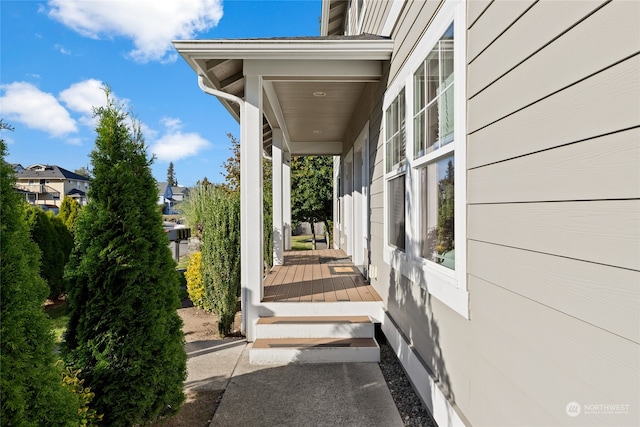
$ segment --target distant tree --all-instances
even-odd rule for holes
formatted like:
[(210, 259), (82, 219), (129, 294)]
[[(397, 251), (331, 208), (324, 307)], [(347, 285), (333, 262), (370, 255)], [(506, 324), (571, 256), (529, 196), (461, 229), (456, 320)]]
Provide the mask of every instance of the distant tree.
[(222, 174), (224, 176), (225, 180), (223, 187), (229, 191), (240, 191), (240, 141), (234, 137), (231, 133), (227, 133), (227, 137), (230, 138), (232, 155), (222, 164), (226, 172)]
[[(2, 284), (0, 288), (0, 421), (3, 426), (56, 426), (77, 425), (79, 401), (61, 382), (62, 369), (55, 365), (54, 339), (47, 316), (42, 309), (48, 290), (46, 284), (39, 274), (39, 251), (35, 243), (30, 239), (28, 226), (25, 220), (24, 202), (14, 190), (15, 176), (12, 167), (5, 162), (6, 148), (4, 140), (0, 139), (0, 274)], [(12, 128), (0, 120), (0, 129), (8, 130)]]
[(89, 202), (82, 210), (75, 228), (75, 246), (67, 267), (69, 282), (68, 310), (70, 318), (66, 334), (65, 357), (75, 368), (82, 369), (80, 375), (95, 394), (94, 408), (104, 414), (104, 424), (111, 426), (142, 425), (161, 416), (176, 413), (183, 400), (183, 382), (186, 376), (186, 358), (181, 320), (177, 313), (180, 280), (162, 226), (162, 217), (157, 208), (157, 188), (151, 170), (139, 124), (134, 122), (132, 127), (125, 123), (129, 117), (113, 100), (110, 90), (106, 87), (107, 105), (94, 110), (98, 120), (96, 141), (91, 156), (94, 178), (89, 191)]
[(168, 167), (167, 174), (167, 184), (172, 187), (178, 186), (178, 182), (175, 174), (173, 162), (170, 162)]
[(69, 258), (73, 245), (73, 239), (71, 233), (64, 224), (61, 219), (55, 216), (50, 212), (43, 211), (40, 207), (35, 206), (31, 206), (27, 209), (26, 216), (30, 230), (31, 238), (39, 247), (41, 254), (40, 273), (47, 283), (49, 287), (49, 292), (48, 297), (53, 300), (57, 300), (65, 291), (64, 268)]
[(76, 199), (66, 196), (63, 199), (63, 200), (59, 209), (58, 217), (65, 225), (71, 233), (73, 233), (75, 226), (76, 221), (78, 216), (81, 209), (81, 206)]
[(80, 168), (75, 170), (74, 173), (85, 177), (91, 179), (92, 177), (92, 175), (90, 171), (87, 167), (82, 167)]
[(310, 222), (313, 235), (313, 248), (316, 249), (314, 223), (323, 223), (329, 236), (328, 245), (331, 239), (331, 224), (333, 212), (333, 159), (329, 156), (308, 156), (304, 157), (294, 156), (291, 163), (291, 186), (292, 220), (300, 222)]
[(212, 185), (212, 183), (208, 180), (209, 179), (205, 176), (202, 181), (200, 180), (199, 179), (196, 183), (196, 187), (197, 186), (201, 185), (206, 187), (207, 186)]

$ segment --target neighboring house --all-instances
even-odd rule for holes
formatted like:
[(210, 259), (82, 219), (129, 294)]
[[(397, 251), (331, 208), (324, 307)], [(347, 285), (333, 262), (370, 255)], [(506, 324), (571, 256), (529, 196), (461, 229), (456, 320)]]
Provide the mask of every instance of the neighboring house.
[(29, 204), (41, 206), (45, 209), (57, 211), (64, 197), (67, 196), (74, 198), (82, 205), (87, 204), (87, 193), (90, 183), (90, 179), (55, 165), (35, 164), (21, 170), (17, 169), (15, 186), (19, 191), (25, 195), (25, 199)]
[(24, 167), (20, 164), (14, 163), (16, 164), (11, 164), (11, 166), (15, 173), (18, 173), (24, 170)]
[(158, 204), (163, 205), (164, 209), (163, 214), (174, 214), (178, 213), (175, 209), (176, 204), (186, 199), (188, 195), (188, 187), (173, 186), (169, 186), (167, 182), (157, 182), (158, 194)]
[[(217, 97), (241, 125), (241, 181), (243, 327), (249, 341), (255, 341), (258, 316), (333, 313), (340, 303), (267, 303), (262, 300), (262, 215), (261, 172), (263, 150), (270, 151), (273, 159), (274, 235), (277, 240), (290, 229), (288, 158), (292, 155), (335, 155), (335, 239), (382, 297), (383, 309), (370, 315), (378, 321), (416, 388), (441, 427), (452, 425), (640, 425), (640, 1), (419, 1), (323, 0), (322, 37), (178, 41), (175, 47), (196, 73), (202, 90)], [(283, 261), (281, 241), (274, 243), (276, 264)]]

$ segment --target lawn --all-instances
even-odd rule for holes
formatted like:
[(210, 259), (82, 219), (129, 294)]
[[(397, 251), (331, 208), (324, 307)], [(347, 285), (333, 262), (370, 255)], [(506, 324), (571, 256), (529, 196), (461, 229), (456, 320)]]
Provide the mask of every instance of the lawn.
[(301, 235), (299, 236), (292, 236), (291, 247), (292, 250), (312, 250), (312, 237), (309, 235)]
[(61, 303), (50, 304), (45, 307), (45, 313), (48, 314), (52, 321), (52, 326), (55, 336), (57, 345), (63, 341), (62, 337), (66, 329), (69, 318), (67, 314), (67, 307), (66, 302), (59, 302)]

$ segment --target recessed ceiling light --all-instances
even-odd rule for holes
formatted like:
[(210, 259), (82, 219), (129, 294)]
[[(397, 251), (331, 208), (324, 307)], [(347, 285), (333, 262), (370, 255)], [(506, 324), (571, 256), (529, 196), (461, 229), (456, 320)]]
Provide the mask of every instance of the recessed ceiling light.
[(315, 91), (317, 92), (313, 92), (313, 96), (316, 97), (325, 97), (327, 95), (326, 92), (320, 91)]
[(323, 132), (322, 131), (317, 129), (313, 130), (314, 135), (315, 134), (319, 134)]

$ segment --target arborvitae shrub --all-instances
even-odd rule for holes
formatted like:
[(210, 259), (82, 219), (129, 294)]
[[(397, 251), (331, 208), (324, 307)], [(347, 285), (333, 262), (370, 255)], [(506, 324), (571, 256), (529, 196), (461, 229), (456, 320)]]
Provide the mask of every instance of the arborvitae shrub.
[(29, 225), (31, 237), (38, 246), (41, 252), (41, 258), (40, 273), (47, 283), (49, 287), (48, 297), (51, 299), (58, 299), (65, 291), (64, 268), (73, 246), (73, 239), (70, 232), (61, 220), (50, 212), (43, 211), (40, 207), (34, 206), (30, 206), (27, 210), (27, 222)]
[(73, 198), (65, 196), (61, 204), (57, 218), (58, 217), (65, 225), (69, 231), (73, 233), (75, 227), (75, 223), (78, 215), (81, 209), (81, 205)]
[(223, 189), (212, 187), (203, 213), (202, 275), (205, 288), (206, 303), (218, 317), (218, 329), (221, 336), (230, 334), (237, 308), (237, 297), (240, 286), (240, 197), (239, 192), (228, 192)]
[[(50, 322), (42, 307), (48, 292), (47, 286), (39, 274), (39, 261), (40, 251), (30, 237), (29, 229), (25, 219), (25, 204), (13, 187), (15, 180), (12, 167), (4, 161), (6, 150), (5, 142), (0, 139), (0, 278), (2, 282), (0, 289), (0, 421), (3, 426), (58, 426), (77, 425), (78, 399), (62, 385), (59, 368), (55, 366), (54, 343)], [(0, 120), (0, 129), (5, 125)]]
[(177, 315), (179, 280), (157, 205), (157, 190), (139, 125), (126, 123), (130, 117), (114, 104), (107, 89), (108, 106), (95, 109), (98, 120), (95, 147), (91, 154), (94, 178), (88, 194), (89, 202), (81, 211), (75, 227), (75, 246), (67, 267), (69, 281), (68, 304), (70, 319), (66, 335), (65, 360), (80, 371), (79, 376), (95, 394), (93, 405), (97, 412), (104, 414), (104, 424), (111, 426), (129, 426), (143, 423), (177, 412), (184, 399), (183, 384), (186, 374), (186, 358), (181, 318)]

